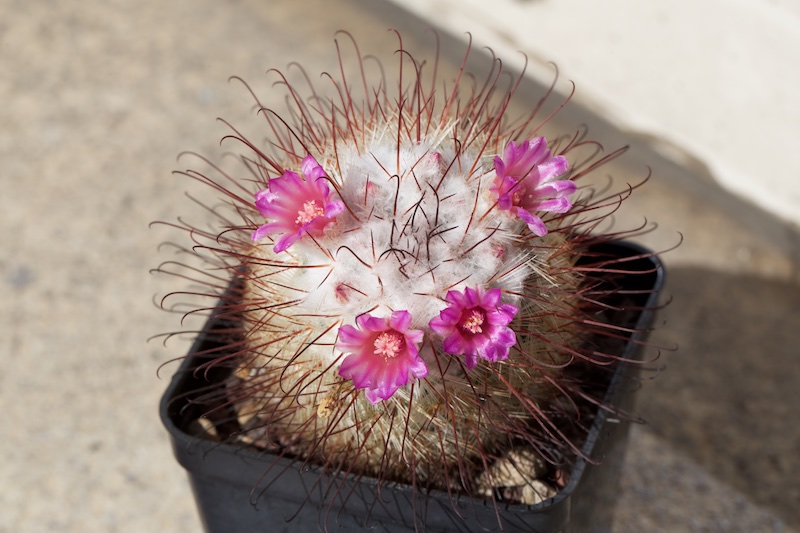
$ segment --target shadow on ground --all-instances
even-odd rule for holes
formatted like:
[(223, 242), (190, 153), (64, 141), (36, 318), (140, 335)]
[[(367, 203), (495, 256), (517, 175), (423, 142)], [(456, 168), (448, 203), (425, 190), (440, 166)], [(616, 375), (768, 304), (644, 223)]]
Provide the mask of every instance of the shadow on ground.
[(662, 314), (668, 323), (652, 336), (655, 343), (679, 345), (679, 350), (660, 358), (666, 369), (638, 397), (638, 412), (649, 422), (648, 430), (667, 442), (675, 450), (692, 459), (714, 477), (744, 494), (753, 502), (773, 512), (791, 528), (800, 528), (800, 439), (800, 400), (797, 395), (800, 384), (800, 353), (797, 342), (800, 337), (800, 286), (757, 278), (729, 275), (699, 268), (679, 268), (668, 271), (667, 292), (674, 300)]

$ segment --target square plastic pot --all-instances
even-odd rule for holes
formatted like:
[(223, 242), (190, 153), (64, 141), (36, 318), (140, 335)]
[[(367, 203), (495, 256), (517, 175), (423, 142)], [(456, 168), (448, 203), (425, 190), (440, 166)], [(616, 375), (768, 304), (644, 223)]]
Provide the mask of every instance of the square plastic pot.
[[(422, 493), (407, 485), (384, 483), (368, 478), (332, 477), (313, 467), (254, 449), (212, 441), (192, 435), (193, 424), (203, 412), (203, 406), (192, 401), (193, 392), (209, 387), (209, 380), (222, 380), (225, 376), (216, 371), (210, 374), (192, 371), (204, 359), (193, 357), (184, 360), (165, 393), (160, 406), (161, 418), (169, 433), (176, 458), (187, 471), (205, 531), (223, 533), (342, 531), (406, 532), (413, 531), (445, 532), (486, 531), (502, 531), (571, 532), (609, 531), (617, 494), (618, 478), (627, 440), (629, 422), (599, 409), (581, 451), (593, 461), (578, 459), (570, 472), (569, 483), (552, 498), (535, 505), (501, 504), (434, 491)], [(631, 259), (618, 266), (635, 274), (621, 277), (623, 293), (632, 293), (638, 316), (627, 319), (636, 331), (616, 355), (629, 360), (639, 360), (663, 283), (663, 268), (659, 260), (640, 247), (627, 243), (613, 243), (597, 247), (593, 251)], [(603, 401), (625, 412), (632, 408), (637, 364), (618, 364)], [(213, 314), (196, 340), (190, 354), (213, 347), (213, 336), (207, 334), (216, 326)]]

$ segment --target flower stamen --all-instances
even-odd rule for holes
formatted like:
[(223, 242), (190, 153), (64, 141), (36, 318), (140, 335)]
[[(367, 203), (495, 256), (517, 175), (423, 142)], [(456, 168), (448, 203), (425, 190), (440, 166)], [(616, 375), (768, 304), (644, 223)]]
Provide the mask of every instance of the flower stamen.
[(469, 315), (460, 325), (462, 329), (474, 335), (482, 333), (482, 327), (485, 320), (485, 315), (479, 310), (474, 308), (469, 311)]
[(512, 202), (511, 202), (513, 206), (518, 206), (522, 205), (524, 194), (524, 188), (520, 186), (517, 190), (512, 193)]
[(302, 210), (298, 211), (298, 215), (295, 221), (295, 224), (307, 224), (316, 218), (324, 215), (324, 210), (315, 200), (304, 202)]
[(403, 350), (403, 340), (400, 334), (393, 330), (382, 333), (378, 335), (373, 344), (374, 350), (374, 354), (384, 357), (384, 359), (394, 358)]

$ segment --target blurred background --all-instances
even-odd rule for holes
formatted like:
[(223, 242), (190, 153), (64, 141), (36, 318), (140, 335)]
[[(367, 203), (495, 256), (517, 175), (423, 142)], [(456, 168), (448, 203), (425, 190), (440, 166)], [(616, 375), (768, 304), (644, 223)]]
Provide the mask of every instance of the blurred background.
[(350, 30), (364, 53), (380, 50), (390, 56), (397, 43), (387, 28), (399, 29), (410, 49), (433, 54), (430, 27), (440, 31), (445, 72), (459, 66), (467, 31), (473, 35), (476, 54), (490, 45), (512, 69), (522, 67), (520, 49), (529, 57), (528, 76), (521, 90), (535, 102), (554, 77), (548, 60), (559, 63), (559, 92), (576, 80), (576, 96), (553, 125), (572, 129), (583, 124), (607, 147), (630, 145), (632, 150), (605, 170), (623, 183), (637, 182), (652, 168), (652, 179), (627, 202), (616, 223), (623, 228), (656, 221), (658, 228), (637, 240), (657, 250), (681, 246), (665, 255), (669, 306), (660, 315), (653, 343), (680, 349), (663, 353), (639, 396), (638, 410), (648, 424), (633, 427), (614, 531), (800, 531), (800, 413), (797, 341), (800, 328), (800, 193), (798, 63), (800, 59), (800, 11), (793, 2), (758, 0), (647, 2), (569, 0), (501, 0), (490, 11), (476, 1), (400, 2), (356, 0), (259, 1), (255, 0), (88, 1), (2, 0), (0, 6), (0, 219), (3, 227), (0, 260), (0, 467), (0, 532), (99, 532), (200, 531), (186, 476), (172, 457), (167, 435), (158, 418), (158, 402), (176, 365), (158, 366), (186, 352), (189, 338), (146, 341), (150, 336), (180, 328), (177, 317), (158, 311), (155, 300), (166, 292), (187, 288), (180, 280), (153, 276), (148, 271), (175, 254), (158, 246), (176, 235), (168, 228), (148, 224), (185, 215), (203, 221), (204, 212), (187, 197), (207, 194), (199, 185), (172, 173), (190, 166), (177, 154), (188, 150), (219, 157), (219, 139), (228, 132), (217, 116), (259, 130), (251, 96), (229, 76), (241, 76), (269, 103), (268, 69), (298, 61), (312, 75), (336, 68), (335, 31)]

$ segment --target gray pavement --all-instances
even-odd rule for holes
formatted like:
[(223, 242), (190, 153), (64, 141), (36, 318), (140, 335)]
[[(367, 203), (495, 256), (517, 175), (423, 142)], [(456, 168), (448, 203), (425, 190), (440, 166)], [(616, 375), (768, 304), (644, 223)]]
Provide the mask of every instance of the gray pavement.
[[(349, 1), (263, 2), (244, 0), (38, 2), (7, 0), (0, 2), (0, 208), (3, 250), (0, 256), (0, 432), (0, 532), (112, 532), (199, 531), (187, 479), (174, 461), (156, 409), (173, 364), (157, 377), (159, 365), (185, 352), (189, 339), (174, 339), (165, 345), (146, 338), (178, 327), (176, 318), (156, 310), (155, 295), (186, 287), (178, 280), (152, 276), (147, 271), (172, 255), (157, 246), (176, 234), (148, 223), (183, 215), (204, 216), (183, 194), (204, 195), (198, 186), (170, 173), (188, 165), (175, 157), (184, 149), (218, 155), (218, 140), (227, 131), (215, 119), (220, 116), (257, 125), (247, 93), (226, 78), (238, 74), (268, 94), (264, 70), (296, 60), (313, 73), (332, 68), (334, 30), (351, 29), (363, 50), (393, 48), (387, 27), (399, 27), (412, 45), (426, 36), (418, 23), (379, 3)], [(796, 392), (800, 379), (795, 343), (800, 323), (800, 240), (797, 231), (717, 189), (698, 162), (673, 163), (658, 156), (658, 141), (616, 131), (588, 110), (574, 106), (557, 119), (566, 126), (584, 123), (609, 146), (630, 143), (633, 150), (610, 171), (621, 179), (634, 181), (651, 165), (654, 177), (617, 217), (620, 228), (641, 222), (643, 213), (660, 227), (638, 240), (659, 250), (673, 246), (683, 234), (684, 244), (665, 256), (671, 305), (662, 313), (654, 341), (681, 349), (663, 354), (656, 365), (665, 369), (642, 389), (638, 407), (649, 423), (633, 430), (614, 531), (800, 531), (800, 430)], [(444, 63), (456, 64), (445, 45)]]

